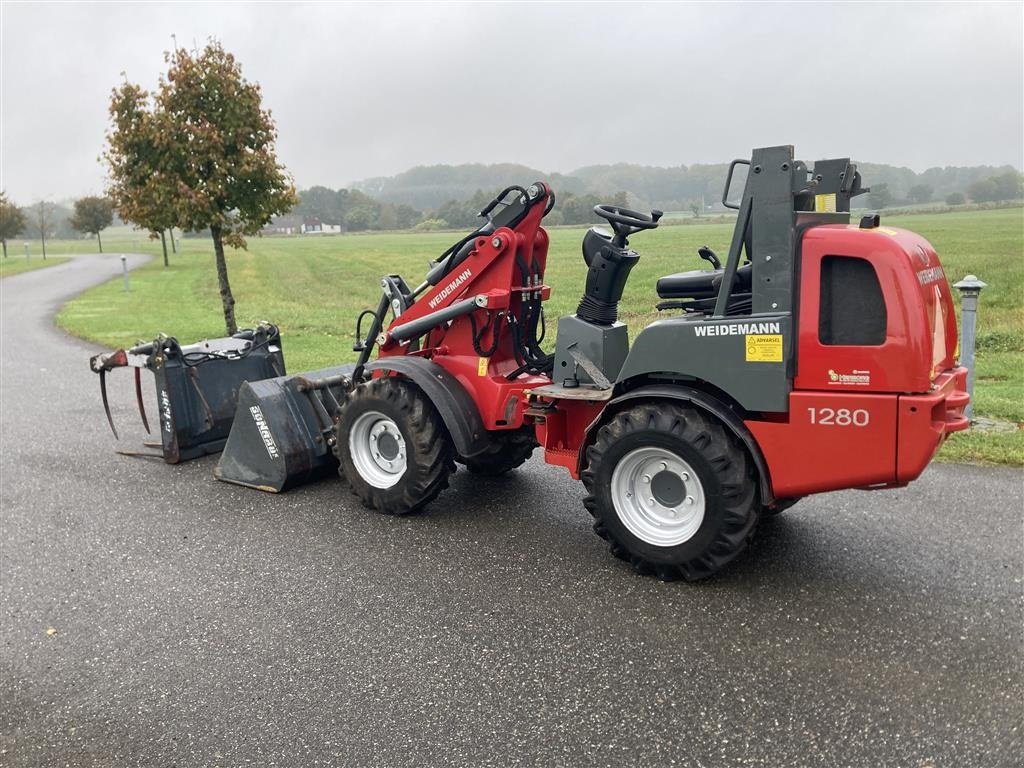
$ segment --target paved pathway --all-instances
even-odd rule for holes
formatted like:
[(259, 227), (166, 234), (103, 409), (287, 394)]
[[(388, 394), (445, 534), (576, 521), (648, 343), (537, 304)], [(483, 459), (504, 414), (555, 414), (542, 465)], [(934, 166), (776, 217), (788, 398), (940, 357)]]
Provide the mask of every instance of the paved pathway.
[[(0, 766), (372, 766), (499, 765), (993, 767), (1019, 765), (1022, 740), (1022, 474), (1016, 470), (936, 465), (911, 488), (888, 492), (846, 492), (811, 498), (762, 528), (755, 548), (722, 577), (700, 585), (664, 584), (636, 575), (609, 555), (590, 530), (578, 483), (536, 459), (506, 481), (481, 482), (462, 471), (425, 516), (398, 520), (364, 512), (338, 481), (329, 480), (276, 497), (214, 481), (212, 458), (177, 466), (116, 456), (86, 360), (93, 349), (54, 330), (50, 319), (61, 300), (119, 271), (117, 256), (89, 258), (3, 280), (0, 571)], [(128, 374), (111, 391), (129, 445), (139, 439)]]

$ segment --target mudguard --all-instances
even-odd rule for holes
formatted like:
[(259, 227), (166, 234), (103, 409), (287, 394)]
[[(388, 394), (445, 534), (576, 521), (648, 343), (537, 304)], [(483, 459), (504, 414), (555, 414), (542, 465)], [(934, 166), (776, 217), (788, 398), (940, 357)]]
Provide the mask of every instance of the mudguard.
[(491, 443), (477, 407), (471, 396), (455, 377), (439, 365), (422, 357), (395, 356), (378, 359), (366, 365), (364, 371), (389, 371), (404, 376), (418, 386), (434, 405), (446, 426), (459, 455), (465, 458), (476, 456), (486, 450)]
[(762, 504), (769, 505), (775, 501), (768, 466), (759, 445), (738, 415), (726, 404), (708, 393), (688, 387), (678, 385), (668, 386), (651, 385), (641, 387), (627, 392), (609, 401), (599, 417), (588, 426), (580, 450), (578, 463), (581, 472), (587, 446), (592, 443), (597, 429), (607, 420), (607, 415), (614, 410), (616, 405), (634, 400), (659, 400), (670, 399), (688, 402), (712, 414), (728, 428), (744, 444), (752, 458), (758, 473)]

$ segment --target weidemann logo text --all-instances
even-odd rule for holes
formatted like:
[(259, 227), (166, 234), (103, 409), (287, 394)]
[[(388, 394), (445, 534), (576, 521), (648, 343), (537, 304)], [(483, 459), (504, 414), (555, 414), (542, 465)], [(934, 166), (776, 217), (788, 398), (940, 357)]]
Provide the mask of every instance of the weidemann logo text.
[(471, 271), (467, 269), (460, 274), (450, 283), (428, 302), (429, 308), (434, 308), (466, 281), (472, 275)]
[(699, 337), (710, 336), (740, 335), (755, 334), (761, 335), (781, 333), (781, 324), (777, 322), (762, 322), (758, 323), (745, 323), (729, 325), (698, 325), (694, 327), (695, 335)]

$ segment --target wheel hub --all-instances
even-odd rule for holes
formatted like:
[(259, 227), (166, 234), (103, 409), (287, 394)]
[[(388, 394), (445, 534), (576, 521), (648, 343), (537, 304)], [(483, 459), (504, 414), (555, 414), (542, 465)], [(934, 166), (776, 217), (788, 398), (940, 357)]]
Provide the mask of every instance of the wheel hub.
[(378, 443), (377, 447), (382, 457), (387, 460), (393, 460), (398, 456), (399, 450), (398, 440), (389, 432), (383, 430), (378, 436)]
[(378, 488), (389, 488), (396, 484), (404, 474), (407, 468), (407, 453), (404, 439), (396, 423), (388, 417), (378, 411), (367, 411), (356, 419), (349, 433), (349, 449), (354, 466), (364, 480), (371, 485)]
[(651, 484), (651, 490), (655, 499), (660, 505), (671, 508), (680, 505), (686, 497), (686, 488), (685, 483), (679, 475), (667, 470), (662, 470), (652, 477)]
[(676, 454), (660, 447), (648, 446), (631, 451), (618, 462), (612, 475), (611, 490), (614, 508), (621, 522), (636, 537), (649, 544), (666, 547), (679, 545), (689, 540), (698, 530), (704, 519), (706, 500), (702, 484), (693, 468)]

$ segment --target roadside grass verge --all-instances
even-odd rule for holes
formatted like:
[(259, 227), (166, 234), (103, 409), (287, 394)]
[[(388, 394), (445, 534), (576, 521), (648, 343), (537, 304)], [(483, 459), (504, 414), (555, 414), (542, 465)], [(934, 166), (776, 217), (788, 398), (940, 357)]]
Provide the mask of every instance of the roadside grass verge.
[[(460, 236), (451, 232), (350, 234), (344, 236), (251, 238), (247, 251), (228, 252), (229, 271), (241, 328), (268, 319), (281, 327), (288, 371), (297, 372), (353, 360), (354, 322), (359, 311), (376, 306), (381, 274), (401, 273), (412, 287), (421, 281), (429, 262)], [(883, 217), (884, 223), (914, 230), (930, 240), (939, 253), (951, 283), (972, 272), (989, 284), (980, 300), (975, 414), (1017, 426), (1008, 432), (971, 431), (948, 440), (939, 459), (1024, 465), (1024, 306), (1024, 207), (993, 210)], [(129, 345), (165, 332), (185, 342), (224, 334), (211, 245), (208, 239), (183, 239), (168, 268), (163, 268), (159, 243), (127, 231), (104, 239), (105, 252), (130, 251), (158, 255), (152, 262), (132, 272), (130, 293), (125, 293), (118, 277), (67, 303), (58, 316), (59, 325), (75, 335), (112, 347)], [(708, 244), (721, 255), (727, 252), (732, 223), (694, 223), (637, 234), (632, 243), (642, 256), (626, 287), (620, 315), (634, 333), (657, 316), (654, 284), (661, 275), (706, 266), (696, 255), (697, 247)], [(546, 281), (554, 288), (546, 309), (548, 328), (547, 348), (553, 343), (555, 318), (575, 311), (586, 274), (579, 249), (584, 228), (552, 228)], [(71, 241), (67, 247), (95, 247), (92, 241)], [(56, 253), (64, 242), (50, 246)]]
[(0, 258), (0, 278), (57, 265), (66, 262), (69, 258), (61, 256), (48, 256), (44, 261), (41, 256), (36, 256), (27, 262), (23, 256), (17, 257), (12, 255), (5, 259)]

